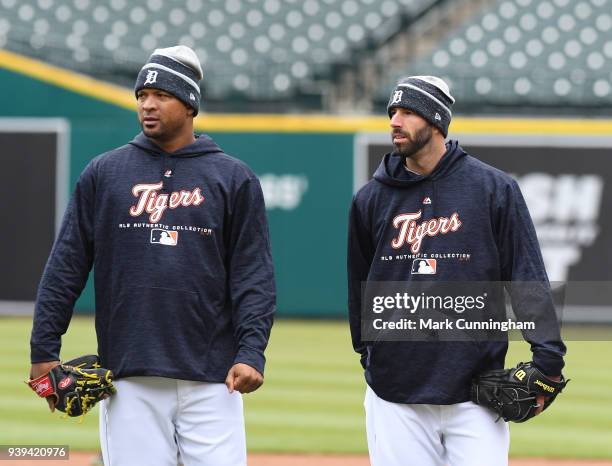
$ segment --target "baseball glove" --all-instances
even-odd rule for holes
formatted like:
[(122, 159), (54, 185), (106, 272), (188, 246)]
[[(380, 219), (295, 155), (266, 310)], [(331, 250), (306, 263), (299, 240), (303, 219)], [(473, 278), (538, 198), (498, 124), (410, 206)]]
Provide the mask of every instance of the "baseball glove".
[(35, 379), (30, 379), (27, 383), (39, 396), (45, 398), (52, 397), (56, 408), (71, 417), (84, 415), (99, 401), (117, 392), (112, 383), (113, 374), (110, 370), (101, 368), (98, 356), (94, 355), (87, 355), (63, 363), (55, 367), (48, 372)]
[(524, 422), (535, 416), (538, 406), (536, 399), (538, 395), (546, 396), (543, 409), (547, 409), (557, 396), (564, 388), (569, 381), (562, 376), (559, 382), (552, 380), (543, 374), (532, 362), (527, 363), (520, 363), (514, 368), (488, 371), (480, 375), (473, 380), (471, 390), (471, 398), (474, 403), (490, 408), (498, 414), (496, 422), (502, 417), (505, 421)]

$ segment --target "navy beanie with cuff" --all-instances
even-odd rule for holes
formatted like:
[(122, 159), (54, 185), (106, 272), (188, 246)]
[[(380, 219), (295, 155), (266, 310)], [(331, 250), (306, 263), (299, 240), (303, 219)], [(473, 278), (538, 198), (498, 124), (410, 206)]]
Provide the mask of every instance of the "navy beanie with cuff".
[(188, 47), (180, 45), (173, 47), (156, 49), (139, 72), (134, 89), (137, 97), (139, 91), (144, 88), (153, 88), (163, 90), (173, 95), (194, 110), (194, 116), (198, 114), (201, 97), (200, 87), (199, 83), (203, 76), (201, 65), (194, 51)]
[(446, 82), (439, 78), (434, 76), (410, 76), (399, 81), (391, 95), (387, 107), (387, 112), (391, 118), (391, 109), (398, 107), (405, 108), (414, 112), (419, 115), (441, 131), (445, 138), (448, 134), (448, 129), (452, 116), (451, 108), (455, 100), (451, 95), (449, 88)]

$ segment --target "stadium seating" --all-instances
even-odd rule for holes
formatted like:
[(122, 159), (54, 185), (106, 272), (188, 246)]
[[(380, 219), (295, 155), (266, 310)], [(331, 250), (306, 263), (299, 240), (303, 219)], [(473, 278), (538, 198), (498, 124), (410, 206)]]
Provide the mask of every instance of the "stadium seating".
[(398, 17), (415, 16), (437, 0), (111, 0), (0, 0), (0, 46), (66, 67), (131, 86), (136, 72), (154, 48), (170, 46), (179, 43), (193, 47), (203, 63), (205, 78), (205, 93), (208, 98), (221, 98), (237, 93), (252, 100), (286, 98), (318, 76), (331, 73), (333, 63), (350, 61), (350, 51), (371, 46), (380, 32), (393, 33), (388, 28), (401, 27), (401, 22), (389, 21)]
[(378, 89), (376, 97), (379, 106), (388, 99), (389, 91), (401, 76), (433, 74), (444, 77), (449, 83), (460, 108), (482, 108), (487, 105), (501, 106), (562, 107), (570, 108), (589, 107), (609, 107), (612, 103), (612, 0), (499, 0), (492, 8), (481, 13), (459, 30), (453, 32), (428, 55), (417, 60), (396, 73)]

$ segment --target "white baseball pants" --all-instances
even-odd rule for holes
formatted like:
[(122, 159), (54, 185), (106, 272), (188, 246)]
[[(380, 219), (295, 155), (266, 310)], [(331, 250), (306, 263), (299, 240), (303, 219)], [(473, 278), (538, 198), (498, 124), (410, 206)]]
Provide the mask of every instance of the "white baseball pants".
[(403, 404), (387, 402), (376, 395), (369, 386), (366, 391), (365, 402), (367, 439), (371, 466), (508, 466), (509, 430), (507, 423), (502, 420), (495, 422), (497, 416), (488, 409), (470, 402), (447, 405)]
[(238, 391), (230, 394), (224, 384), (187, 381), (157, 377), (130, 377), (114, 382), (118, 393), (100, 403), (100, 442), (105, 466), (176, 466), (178, 457), (184, 466), (246, 466), (246, 446), (242, 399)]

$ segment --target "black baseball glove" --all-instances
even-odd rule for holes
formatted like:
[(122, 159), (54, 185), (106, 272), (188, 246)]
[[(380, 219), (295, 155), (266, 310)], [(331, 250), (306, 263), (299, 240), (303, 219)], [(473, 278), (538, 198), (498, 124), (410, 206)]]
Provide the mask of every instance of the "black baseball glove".
[(48, 372), (35, 379), (31, 379), (26, 383), (41, 397), (46, 398), (51, 397), (56, 408), (72, 417), (84, 415), (99, 401), (117, 392), (112, 383), (113, 374), (110, 370), (101, 368), (98, 356), (94, 355), (87, 355), (66, 362), (55, 367)]
[(543, 409), (548, 408), (569, 381), (562, 376), (559, 382), (552, 380), (543, 374), (532, 362), (527, 363), (520, 363), (514, 368), (488, 371), (481, 374), (472, 381), (471, 396), (473, 402), (490, 408), (498, 414), (498, 420), (502, 417), (505, 421), (524, 422), (535, 416), (536, 411), (539, 406), (535, 400), (538, 395), (546, 396)]

